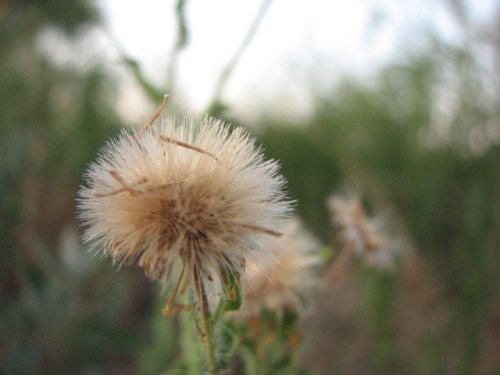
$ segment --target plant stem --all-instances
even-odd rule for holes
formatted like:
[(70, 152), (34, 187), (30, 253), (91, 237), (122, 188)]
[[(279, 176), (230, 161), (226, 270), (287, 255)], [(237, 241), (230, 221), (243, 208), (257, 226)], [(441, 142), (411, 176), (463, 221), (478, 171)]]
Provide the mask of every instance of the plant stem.
[(209, 373), (211, 375), (217, 375), (218, 371), (218, 367), (215, 355), (215, 346), (213, 334), (214, 330), (215, 322), (212, 322), (206, 292), (202, 280), (196, 267), (195, 266), (194, 273), (195, 288), (199, 302), (201, 306), (201, 312), (204, 332), (200, 332), (201, 339), (205, 347)]
[(272, 1), (273, 0), (263, 0), (263, 1), (250, 27), (238, 48), (227, 65), (223, 70), (217, 82), (211, 102), (209, 104), (207, 111), (208, 112), (219, 102), (227, 82), (238, 63), (242, 55), (251, 42), (258, 30)]
[(249, 348), (243, 346), (242, 351), (243, 358), (245, 369), (247, 375), (258, 375), (259, 373), (258, 367), (258, 362), (255, 354), (254, 351)]
[(178, 56), (182, 49), (188, 46), (189, 32), (186, 20), (186, 10), (187, 0), (177, 0), (175, 7), (176, 21), (177, 25), (177, 35), (175, 43), (171, 53), (170, 60), (167, 72), (167, 92), (175, 92), (176, 76), (177, 70)]
[[(180, 318), (182, 341), (182, 352), (184, 357), (185, 363), (190, 374), (197, 374), (201, 373), (200, 363), (199, 362), (198, 345), (195, 339), (193, 329), (194, 323), (194, 319), (190, 312), (183, 312), (179, 314)], [(185, 299), (184, 303), (189, 304), (190, 293), (185, 293)]]
[(226, 296), (223, 297), (225, 298), (221, 298), (215, 311), (212, 315), (211, 313), (211, 320), (213, 325), (215, 326), (222, 316), (225, 311), (226, 303)]
[(203, 319), (205, 332), (205, 344), (210, 375), (216, 375), (218, 371), (217, 366), (215, 355), (215, 348), (213, 336), (213, 327), (210, 321), (210, 316), (204, 315)]

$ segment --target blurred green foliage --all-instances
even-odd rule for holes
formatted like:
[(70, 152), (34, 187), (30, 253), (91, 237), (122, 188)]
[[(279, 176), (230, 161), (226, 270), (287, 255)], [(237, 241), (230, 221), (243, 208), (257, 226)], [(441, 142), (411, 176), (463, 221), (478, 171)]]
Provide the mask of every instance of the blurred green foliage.
[(122, 363), (127, 360), (123, 353), (133, 353), (137, 343), (137, 333), (141, 320), (135, 319), (132, 329), (126, 317), (130, 295), (130, 277), (101, 270), (110, 268), (100, 266), (86, 255), (75, 233), (75, 193), (86, 164), (93, 159), (99, 146), (118, 129), (118, 119), (113, 110), (112, 92), (114, 85), (105, 68), (98, 63), (82, 67), (56, 64), (39, 47), (39, 37), (43, 31), (54, 30), (70, 40), (76, 40), (85, 27), (89, 27), (98, 20), (98, 13), (91, 2), (85, 1), (9, 1), (1, 3), (0, 26), (0, 160), (1, 231), (0, 241), (0, 372), (8, 374), (37, 374), (76, 373), (93, 373), (109, 366), (115, 361)]
[[(329, 93), (322, 93), (311, 118), (302, 124), (275, 121), (261, 136), (268, 154), (280, 160), (292, 194), (298, 201), (299, 213), (324, 241), (328, 241), (331, 231), (327, 225), (329, 218), (324, 204), (331, 193), (350, 191), (363, 195), (374, 207), (394, 209), (410, 240), (431, 268), (431, 275), (444, 291), (442, 304), (449, 306), (451, 319), (442, 340), (449, 340), (440, 357), (433, 360), (442, 362), (434, 373), (441, 373), (450, 367), (461, 373), (475, 373), (484, 347), (481, 330), (494, 329), (496, 322), (485, 323), (485, 317), (497, 315), (500, 283), (500, 189), (500, 148), (497, 139), (476, 154), (469, 144), (473, 132), (485, 133), (493, 120), (498, 131), (500, 97), (488, 97), (489, 103), (484, 103), (484, 95), (478, 95), (477, 91), (464, 89), (457, 98), (459, 106), (452, 119), (446, 143), (435, 147), (425, 136), (431, 131), (432, 114), (436, 109), (436, 88), (441, 84), (451, 84), (442, 80), (453, 62), (453, 77), (466, 87), (480, 87), (480, 67), (472, 63), (472, 56), (466, 59), (467, 70), (456, 56), (466, 55), (468, 51), (454, 52), (433, 39), (427, 50), (408, 55), (405, 62), (391, 64), (379, 72), (374, 83), (366, 84), (349, 79), (343, 81)], [(369, 278), (372, 289), (368, 296), (373, 314), (374, 343), (373, 373), (393, 373), (399, 364), (392, 357), (397, 356), (397, 342), (388, 340), (394, 327), (391, 323), (392, 290), (396, 281), (378, 277)], [(414, 373), (421, 358), (411, 367), (403, 373)]]
[[(268, 155), (280, 160), (299, 214), (326, 244), (334, 240), (325, 203), (331, 192), (354, 191), (362, 195), (374, 212), (389, 208), (417, 256), (393, 274), (356, 264), (342, 295), (333, 285), (314, 315), (317, 327), (310, 327), (306, 364), (319, 373), (491, 374), (499, 369), (497, 331), (500, 324), (500, 200), (500, 147), (492, 135), (499, 127), (500, 96), (488, 87), (500, 87), (499, 76), (485, 70), (473, 41), (457, 48), (431, 36), (424, 50), (405, 52), (400, 59), (388, 64), (365, 83), (346, 77), (328, 91), (313, 92), (315, 106), (309, 118), (298, 125), (278, 115), (264, 119), (267, 125), (259, 135)], [(132, 373), (155, 374), (175, 366), (179, 351), (178, 321), (168, 321), (159, 314), (161, 299), (140, 272), (131, 270), (114, 271), (109, 263), (92, 258), (78, 241), (75, 214), (75, 194), (85, 165), (93, 160), (99, 147), (120, 128), (113, 95), (116, 85), (112, 71), (97, 59), (84, 67), (56, 63), (39, 47), (40, 34), (52, 29), (72, 43), (87, 29), (99, 25), (100, 16), (93, 2), (53, 0), (46, 2), (9, 0), (0, 4), (0, 282), (0, 373), (15, 374), (125, 374)], [(359, 296), (359, 307), (344, 321), (337, 310), (354, 296)], [(484, 43), (496, 57), (500, 54), (495, 36)], [(447, 120), (445, 136), (436, 131), (436, 122), (444, 116)], [(440, 108), (441, 101), (454, 104)], [(417, 339), (406, 331), (419, 332)], [(480, 149), (473, 140), (481, 138)]]

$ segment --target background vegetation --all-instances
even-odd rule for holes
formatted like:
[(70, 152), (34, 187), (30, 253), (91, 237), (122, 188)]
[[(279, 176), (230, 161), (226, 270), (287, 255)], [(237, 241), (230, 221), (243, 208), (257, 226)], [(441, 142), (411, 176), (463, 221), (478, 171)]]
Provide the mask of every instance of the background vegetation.
[[(325, 203), (331, 192), (357, 192), (372, 213), (386, 213), (391, 229), (405, 253), (395, 271), (376, 270), (359, 261), (351, 263), (341, 279), (324, 286), (301, 326), (304, 340), (301, 368), (319, 374), (497, 374), (500, 370), (500, 147), (500, 75), (500, 12), (491, 24), (473, 24), (461, 2), (449, 2), (467, 37), (463, 46), (449, 45), (436, 35), (422, 33), (423, 48), (408, 50), (378, 70), (368, 83), (347, 76), (331, 87), (312, 89), (313, 107), (310, 115), (296, 123), (280, 113), (267, 112), (261, 116), (264, 125), (256, 134), (269, 156), (281, 160), (291, 196), (298, 200), (297, 211), (311, 230), (326, 244), (336, 243)], [(112, 270), (110, 263), (91, 257), (79, 240), (80, 231), (75, 214), (75, 195), (85, 165), (93, 160), (99, 147), (122, 126), (113, 94), (117, 83), (111, 68), (96, 56), (83, 63), (56, 63), (39, 49), (41, 34), (54, 29), (76, 44), (84, 31), (103, 26), (96, 4), (86, 1), (53, 0), (42, 4), (37, 1), (0, 1), (0, 257), (0, 374), (159, 374), (174, 364), (180, 350), (177, 338), (178, 322), (160, 317), (161, 294), (137, 269)], [(133, 61), (123, 61), (152, 101), (159, 96), (154, 86), (145, 81)], [(245, 126), (245, 119), (235, 118), (217, 94), (209, 111)], [(187, 27), (179, 16), (180, 44)], [(184, 1), (178, 1), (180, 16)]]

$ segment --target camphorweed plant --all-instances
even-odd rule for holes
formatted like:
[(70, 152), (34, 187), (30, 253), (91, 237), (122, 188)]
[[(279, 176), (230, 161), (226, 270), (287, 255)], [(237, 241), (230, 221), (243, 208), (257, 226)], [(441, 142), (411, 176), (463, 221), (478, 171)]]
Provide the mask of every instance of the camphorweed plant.
[[(84, 241), (92, 243), (96, 251), (110, 257), (118, 265), (138, 264), (149, 278), (161, 281), (169, 293), (163, 312), (166, 317), (184, 311), (192, 311), (198, 332), (206, 350), (207, 371), (215, 375), (221, 368), (214, 334), (215, 326), (225, 310), (238, 308), (240, 296), (240, 280), (247, 280), (246, 265), (251, 264), (256, 267), (267, 267), (274, 262), (279, 251), (279, 238), (284, 234), (283, 223), (291, 211), (291, 204), (283, 192), (284, 181), (276, 161), (266, 160), (252, 138), (241, 127), (232, 130), (222, 121), (207, 117), (198, 124), (193, 120), (162, 116), (161, 112), (166, 102), (166, 97), (161, 107), (141, 130), (124, 131), (102, 148), (97, 160), (85, 172), (86, 185), (79, 190), (79, 215), (86, 227)], [(189, 292), (193, 297), (180, 299)]]
[(247, 268), (252, 280), (251, 284), (244, 281), (242, 285), (243, 303), (241, 309), (233, 313), (235, 330), (240, 332), (242, 343), (242, 351), (243, 361), (248, 375), (266, 374), (278, 374), (297, 373), (293, 367), (297, 365), (301, 339), (299, 324), (309, 304), (315, 298), (315, 292), (318, 288), (318, 269), (322, 261), (319, 254), (320, 244), (313, 235), (306, 230), (298, 218), (292, 218), (287, 225), (287, 234), (280, 238), (281, 251), (276, 262), (263, 267), (249, 265)]

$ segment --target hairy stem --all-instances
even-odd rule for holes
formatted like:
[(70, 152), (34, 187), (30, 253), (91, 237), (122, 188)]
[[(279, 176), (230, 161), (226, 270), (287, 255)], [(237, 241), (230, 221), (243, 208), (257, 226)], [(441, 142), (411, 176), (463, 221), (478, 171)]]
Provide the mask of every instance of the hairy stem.
[[(184, 358), (185, 364), (187, 368), (189, 374), (199, 374), (202, 372), (200, 366), (198, 348), (194, 334), (193, 329), (194, 325), (193, 316), (191, 313), (180, 313), (180, 320), (182, 340), (182, 351)], [(186, 293), (183, 297), (185, 304), (189, 304), (190, 293)]]
[(218, 367), (215, 355), (215, 350), (216, 348), (214, 340), (214, 330), (215, 322), (212, 322), (206, 292), (199, 271), (196, 266), (193, 273), (196, 294), (197, 294), (198, 303), (200, 304), (203, 328), (203, 332), (200, 332), (201, 339), (205, 348), (209, 373), (211, 375), (217, 375), (218, 371)]
[(243, 347), (242, 349), (242, 353), (245, 369), (245, 373), (248, 375), (258, 375), (259, 371), (258, 360), (257, 360), (255, 352), (251, 349), (247, 347)]

